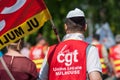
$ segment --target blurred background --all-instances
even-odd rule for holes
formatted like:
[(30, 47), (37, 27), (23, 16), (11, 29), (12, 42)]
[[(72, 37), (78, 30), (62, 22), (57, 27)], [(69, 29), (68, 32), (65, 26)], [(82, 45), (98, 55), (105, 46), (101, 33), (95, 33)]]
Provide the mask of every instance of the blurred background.
[[(54, 22), (58, 31), (58, 33), (62, 41), (62, 37), (65, 35), (64, 26), (64, 22), (66, 18), (67, 13), (71, 10), (78, 8), (84, 11), (86, 17), (88, 28), (88, 29), (85, 34), (85, 40), (90, 43), (91, 43), (93, 38), (94, 34), (99, 34), (100, 36), (100, 43), (102, 43), (106, 48), (108, 52), (109, 50), (109, 48), (115, 45), (116, 45), (115, 36), (118, 34), (120, 34), (120, 0), (45, 0), (46, 5), (48, 8), (50, 12)], [(49, 20), (44, 26), (34, 33), (25, 37), (24, 39), (25, 43), (23, 46), (24, 46), (21, 52), (22, 53), (27, 57), (31, 58), (30, 57), (29, 54), (32, 53), (32, 48), (39, 46), (43, 46), (44, 48), (40, 49), (44, 51), (44, 55), (47, 54), (48, 47), (53, 44), (58, 43), (56, 36), (53, 30)], [(105, 80), (114, 80), (111, 78), (113, 74), (112, 73), (113, 69), (112, 69), (111, 65), (112, 64), (107, 64), (109, 68), (109, 74), (107, 74), (111, 77)], [(4, 49), (3, 50), (4, 53), (8, 50)], [(108, 55), (107, 58), (109, 57), (109, 54), (106, 55)], [(120, 36), (119, 39), (120, 41)], [(109, 59), (108, 62), (109, 63)]]
[[(120, 0), (45, 0), (47, 6), (51, 14), (55, 24), (58, 30), (58, 34), (59, 33), (61, 40), (65, 33), (64, 30), (64, 22), (66, 15), (68, 12), (69, 11), (77, 7), (78, 8), (79, 8), (85, 12), (85, 14), (87, 21), (88, 26), (88, 30), (85, 34), (86, 37), (93, 35), (99, 27), (98, 24), (104, 23), (108, 23), (111, 30), (114, 36), (115, 35), (120, 33), (119, 29), (120, 30)], [(57, 41), (57, 40), (55, 35), (51, 27), (51, 25), (49, 21), (42, 27), (42, 28), (35, 33), (30, 35), (26, 37), (25, 38), (26, 41), (31, 43), (33, 45), (35, 44), (35, 40), (34, 40), (36, 36), (40, 33), (45, 37), (47, 41), (50, 45), (58, 42)]]

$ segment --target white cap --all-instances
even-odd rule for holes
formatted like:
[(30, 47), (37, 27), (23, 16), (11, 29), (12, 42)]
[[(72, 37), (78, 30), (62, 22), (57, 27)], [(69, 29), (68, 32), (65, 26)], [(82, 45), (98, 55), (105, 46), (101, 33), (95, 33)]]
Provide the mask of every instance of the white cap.
[(85, 17), (84, 12), (81, 10), (77, 8), (76, 8), (73, 10), (69, 11), (69, 12), (66, 17), (66, 18), (79, 17)]

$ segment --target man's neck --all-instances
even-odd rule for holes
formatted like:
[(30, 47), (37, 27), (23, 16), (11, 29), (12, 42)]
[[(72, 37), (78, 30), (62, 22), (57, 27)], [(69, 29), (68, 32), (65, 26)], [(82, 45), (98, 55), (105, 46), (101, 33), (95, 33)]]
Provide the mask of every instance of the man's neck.
[(77, 31), (78, 32), (67, 31), (66, 34), (73, 34), (78, 33), (83, 34), (83, 32)]
[(66, 34), (63, 39), (63, 41), (66, 40), (74, 39), (75, 40), (84, 40), (84, 35), (80, 33), (68, 33), (70, 34)]

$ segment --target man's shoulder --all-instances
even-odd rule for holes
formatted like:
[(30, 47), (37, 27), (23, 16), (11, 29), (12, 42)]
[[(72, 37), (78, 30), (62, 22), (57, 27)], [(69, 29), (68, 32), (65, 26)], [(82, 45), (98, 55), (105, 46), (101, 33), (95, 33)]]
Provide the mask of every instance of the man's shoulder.
[(95, 52), (99, 50), (96, 48), (96, 46), (89, 44), (87, 48), (88, 49), (88, 53), (91, 54), (93, 53), (91, 52)]
[(90, 50), (98, 50), (96, 47), (96, 46), (89, 44), (90, 48)]

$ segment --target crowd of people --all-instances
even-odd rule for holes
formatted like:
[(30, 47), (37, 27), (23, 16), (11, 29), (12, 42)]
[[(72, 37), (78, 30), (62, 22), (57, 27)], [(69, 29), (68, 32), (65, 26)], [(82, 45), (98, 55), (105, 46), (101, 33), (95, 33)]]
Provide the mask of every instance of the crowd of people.
[[(11, 76), (8, 75), (12, 74), (13, 80), (88, 80), (107, 80), (107, 78), (112, 77), (114, 78), (110, 80), (120, 80), (120, 35), (117, 35), (115, 39), (116, 43), (117, 44), (113, 43), (114, 45), (107, 46), (101, 42), (101, 37), (102, 30), (97, 31), (92, 37), (92, 42), (90, 43), (84, 41), (84, 33), (87, 29), (86, 21), (84, 12), (77, 8), (75, 10), (71, 10), (67, 15), (65, 21), (64, 26), (66, 33), (66, 34), (63, 38), (62, 42), (59, 43), (52, 46), (49, 46), (45, 39), (41, 36), (36, 37), (36, 45), (34, 46), (30, 46), (30, 44), (21, 40), (19, 40), (14, 43), (9, 44), (7, 47), (7, 51), (3, 57), (0, 53), (0, 55), (5, 62), (4, 62), (8, 68), (10, 73), (8, 74), (7, 73), (6, 69), (4, 68), (2, 60), (0, 60), (0, 80), (11, 80)], [(107, 42), (106, 42), (108, 44), (112, 44)]]

